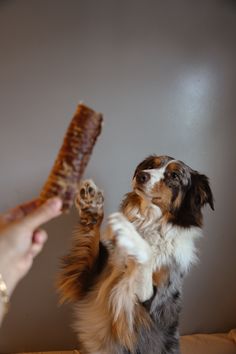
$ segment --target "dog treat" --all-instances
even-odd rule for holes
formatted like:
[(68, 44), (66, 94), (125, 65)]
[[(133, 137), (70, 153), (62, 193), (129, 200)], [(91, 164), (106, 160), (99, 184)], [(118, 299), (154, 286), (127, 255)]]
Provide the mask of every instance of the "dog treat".
[(62, 199), (63, 203), (62, 211), (67, 213), (73, 204), (74, 198), (78, 187), (78, 183), (82, 176), (90, 157), (97, 138), (101, 131), (103, 118), (101, 114), (96, 112), (82, 104), (80, 104), (67, 130), (63, 143), (47, 180), (40, 194), (40, 201), (44, 202), (48, 199), (54, 196), (58, 196)]

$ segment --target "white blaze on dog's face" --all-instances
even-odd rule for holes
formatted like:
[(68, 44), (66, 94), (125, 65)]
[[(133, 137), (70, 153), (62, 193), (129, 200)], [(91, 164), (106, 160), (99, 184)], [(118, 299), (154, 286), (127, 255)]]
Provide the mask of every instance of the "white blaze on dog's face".
[[(134, 192), (149, 203), (157, 206), (160, 208), (162, 215), (166, 215), (172, 219), (176, 219), (177, 223), (182, 223), (187, 226), (193, 225), (201, 223), (201, 208), (204, 204), (209, 203), (213, 209), (213, 199), (207, 177), (193, 170), (181, 161), (172, 158), (167, 156), (151, 156), (140, 163), (136, 169), (133, 179), (132, 184)], [(181, 220), (186, 216), (189, 220)], [(196, 218), (200, 219), (197, 222)], [(181, 213), (186, 215), (180, 215)]]

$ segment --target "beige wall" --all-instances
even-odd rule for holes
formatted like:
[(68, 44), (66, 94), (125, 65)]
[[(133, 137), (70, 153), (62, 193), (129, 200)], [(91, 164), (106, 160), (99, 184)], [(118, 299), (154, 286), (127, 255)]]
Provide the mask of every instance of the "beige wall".
[[(106, 201), (106, 214), (116, 211), (123, 194), (130, 189), (130, 180), (136, 164), (148, 154), (171, 154), (210, 176), (216, 200), (216, 212), (205, 209), (205, 237), (199, 243), (200, 262), (191, 272), (186, 281), (181, 325), (182, 333), (201, 331), (223, 331), (236, 326), (236, 286), (235, 183), (236, 165), (235, 161), (236, 65), (236, 6), (234, 1), (188, 0), (183, 1), (157, 0), (30, 0), (12, 1), (0, 1), (0, 189), (1, 193), (0, 211), (36, 196), (48, 173), (60, 144), (65, 130), (79, 100), (83, 100), (97, 110), (104, 112), (105, 122), (103, 134), (97, 145), (85, 175), (94, 178), (105, 191)], [(68, 307), (58, 308), (53, 282), (58, 268), (58, 260), (68, 247), (72, 228), (77, 216), (73, 213), (47, 225), (50, 237), (43, 253), (37, 260), (32, 271), (20, 285), (12, 299), (12, 308), (0, 332), (0, 352), (13, 352), (25, 350), (50, 350), (72, 348), (77, 344), (70, 328), (72, 310)]]

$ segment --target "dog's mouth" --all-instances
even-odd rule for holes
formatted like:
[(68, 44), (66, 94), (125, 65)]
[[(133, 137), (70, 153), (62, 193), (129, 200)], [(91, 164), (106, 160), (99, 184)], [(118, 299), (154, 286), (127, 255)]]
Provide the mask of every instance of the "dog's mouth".
[(133, 186), (133, 191), (142, 198), (147, 200), (150, 201), (152, 200), (153, 196), (148, 193), (145, 189), (138, 185), (134, 185), (136, 186)]
[(135, 186), (137, 185), (133, 186), (133, 190), (135, 193), (143, 198), (148, 197), (144, 189), (139, 186)]
[(160, 197), (156, 197), (156, 196), (152, 198), (152, 203), (156, 205), (161, 205), (159, 203), (161, 202), (162, 198)]
[(134, 189), (134, 191), (139, 191), (143, 193), (145, 193), (145, 191), (143, 190), (144, 189), (139, 186), (135, 186)]
[(137, 183), (135, 179), (133, 179), (132, 184), (133, 191), (138, 194), (143, 193), (141, 194), (146, 194), (146, 192), (144, 186), (141, 185)]
[(158, 204), (162, 199), (160, 195), (155, 195), (155, 193), (149, 193), (141, 186), (135, 184), (134, 186), (133, 184), (133, 190), (136, 194), (145, 199), (150, 201), (155, 204)]

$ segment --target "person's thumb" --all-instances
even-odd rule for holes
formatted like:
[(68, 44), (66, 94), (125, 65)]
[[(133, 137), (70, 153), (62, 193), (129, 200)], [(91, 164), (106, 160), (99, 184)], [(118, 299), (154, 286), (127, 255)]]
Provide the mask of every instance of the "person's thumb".
[(42, 205), (29, 214), (23, 219), (23, 223), (32, 230), (34, 230), (43, 224), (55, 217), (60, 215), (61, 213), (62, 201), (57, 197), (55, 197), (48, 200)]

